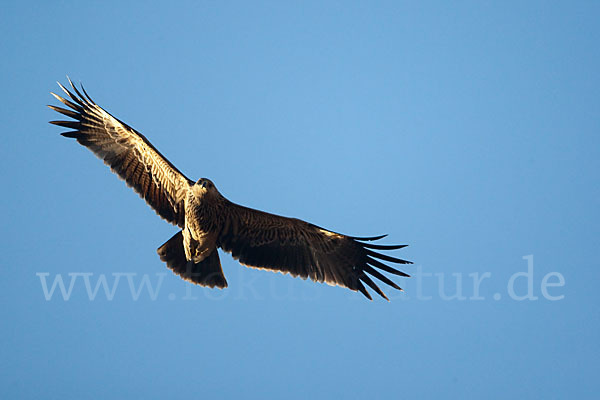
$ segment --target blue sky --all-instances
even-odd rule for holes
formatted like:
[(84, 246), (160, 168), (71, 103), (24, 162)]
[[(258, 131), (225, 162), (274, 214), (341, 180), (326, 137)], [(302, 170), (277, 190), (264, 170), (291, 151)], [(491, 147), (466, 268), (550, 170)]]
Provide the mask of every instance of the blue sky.
[[(0, 150), (0, 173), (4, 182), (1, 279), (0, 392), (2, 398), (51, 399), (255, 397), (318, 398), (344, 397), (471, 398), (592, 398), (599, 388), (596, 373), (600, 365), (598, 296), (600, 103), (600, 8), (596, 2), (206, 2), (148, 3), (9, 2), (0, 14), (3, 144)], [(84, 85), (96, 102), (146, 135), (189, 178), (209, 177), (232, 202), (298, 218), (350, 235), (390, 234), (386, 242), (410, 244), (397, 254), (416, 263), (404, 269), (414, 277), (395, 279), (406, 292), (386, 290), (392, 301), (368, 301), (355, 292), (243, 267), (226, 254), (221, 257), (230, 286), (225, 292), (190, 286), (167, 270), (154, 251), (177, 231), (163, 221), (86, 149), (58, 135), (61, 130), (47, 123), (58, 116), (46, 107), (67, 75)], [(71, 291), (64, 299), (58, 286), (48, 292), (59, 277)], [(100, 278), (115, 293), (92, 293)]]

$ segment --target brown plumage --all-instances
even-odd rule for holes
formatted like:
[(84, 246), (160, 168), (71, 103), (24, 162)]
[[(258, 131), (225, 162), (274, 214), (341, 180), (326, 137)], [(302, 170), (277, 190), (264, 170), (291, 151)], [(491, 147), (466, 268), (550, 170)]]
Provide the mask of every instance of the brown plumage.
[(132, 188), (164, 219), (182, 229), (157, 250), (160, 257), (174, 273), (191, 282), (205, 286), (223, 288), (228, 286), (220, 264), (217, 248), (226, 251), (246, 266), (280, 272), (359, 291), (371, 300), (370, 295), (363, 284), (367, 285), (387, 300), (386, 294), (372, 281), (371, 276), (396, 289), (402, 289), (378, 270), (401, 276), (409, 276), (381, 261), (405, 265), (411, 262), (383, 254), (376, 251), (401, 249), (405, 245), (381, 245), (368, 243), (386, 237), (351, 237), (328, 230), (298, 219), (279, 216), (241, 206), (231, 202), (222, 196), (210, 180), (203, 178), (195, 182), (187, 178), (153, 147), (145, 137), (101, 108), (90, 98), (82, 87), (83, 94), (69, 81), (74, 93), (58, 83), (70, 100), (52, 93), (53, 96), (69, 108), (48, 107), (75, 120), (73, 121), (50, 121), (53, 124), (72, 129), (61, 134), (76, 140), (99, 157)]

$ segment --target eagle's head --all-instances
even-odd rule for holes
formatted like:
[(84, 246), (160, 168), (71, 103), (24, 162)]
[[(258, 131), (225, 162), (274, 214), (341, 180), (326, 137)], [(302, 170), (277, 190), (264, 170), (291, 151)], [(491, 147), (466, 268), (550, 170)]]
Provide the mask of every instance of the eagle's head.
[(193, 188), (195, 193), (198, 197), (202, 197), (208, 194), (214, 194), (218, 193), (218, 192), (215, 186), (211, 180), (206, 178), (201, 178), (195, 183)]

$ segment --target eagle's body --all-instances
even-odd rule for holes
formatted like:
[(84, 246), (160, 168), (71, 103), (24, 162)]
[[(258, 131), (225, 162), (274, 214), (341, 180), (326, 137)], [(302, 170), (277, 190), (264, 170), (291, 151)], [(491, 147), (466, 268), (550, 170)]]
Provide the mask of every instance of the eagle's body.
[(196, 263), (203, 261), (216, 248), (217, 234), (214, 221), (218, 221), (218, 216), (222, 214), (219, 210), (222, 206), (222, 197), (211, 182), (211, 189), (201, 184), (193, 184), (188, 190), (185, 202), (186, 217), (183, 232), (184, 248), (187, 260), (192, 260)]
[(227, 200), (209, 179), (203, 178), (195, 182), (187, 178), (153, 147), (145, 137), (101, 108), (84, 92), (85, 96), (69, 81), (76, 95), (59, 84), (74, 103), (53, 93), (56, 98), (71, 109), (48, 106), (76, 121), (52, 121), (53, 124), (74, 129), (61, 135), (75, 139), (102, 159), (164, 219), (182, 229), (158, 249), (159, 256), (175, 273), (187, 280), (204, 286), (224, 288), (227, 284), (221, 266), (217, 248), (230, 253), (243, 264), (251, 267), (276, 271), (361, 291), (367, 298), (372, 299), (363, 285), (364, 282), (383, 297), (388, 298), (366, 273), (399, 290), (398, 286), (375, 268), (401, 276), (409, 276), (378, 260), (406, 264), (410, 262), (373, 251), (400, 249), (403, 245), (381, 245), (365, 243), (383, 238), (384, 236), (361, 238), (339, 234), (298, 219), (279, 216), (241, 206)]

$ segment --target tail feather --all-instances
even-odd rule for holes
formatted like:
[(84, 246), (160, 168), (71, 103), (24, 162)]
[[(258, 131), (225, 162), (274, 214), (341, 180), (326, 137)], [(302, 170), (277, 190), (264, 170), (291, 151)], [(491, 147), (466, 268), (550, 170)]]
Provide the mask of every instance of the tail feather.
[(157, 251), (162, 261), (164, 261), (171, 270), (185, 280), (203, 286), (223, 288), (227, 287), (227, 283), (222, 270), (217, 249), (215, 248), (209, 256), (199, 263), (195, 263), (186, 259), (183, 244), (183, 236), (181, 230), (160, 247)]

